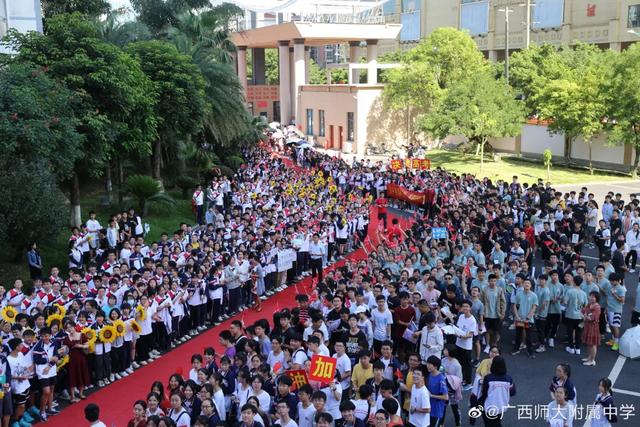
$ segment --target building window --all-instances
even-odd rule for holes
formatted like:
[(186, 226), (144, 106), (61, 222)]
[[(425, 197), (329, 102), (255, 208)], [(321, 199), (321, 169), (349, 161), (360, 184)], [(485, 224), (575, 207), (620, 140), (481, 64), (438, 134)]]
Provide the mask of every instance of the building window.
[(630, 5), (628, 9), (628, 27), (631, 28), (635, 28), (640, 27), (640, 4), (636, 4), (638, 5)]
[(313, 109), (306, 109), (306, 134), (309, 135), (313, 135)]
[(281, 122), (280, 113), (280, 102), (278, 101), (273, 101), (273, 121), (277, 122)]
[(354, 113), (352, 112), (348, 112), (347, 115), (347, 141), (354, 141)]
[(319, 110), (319, 136), (324, 137), (325, 137), (325, 111), (323, 110)]

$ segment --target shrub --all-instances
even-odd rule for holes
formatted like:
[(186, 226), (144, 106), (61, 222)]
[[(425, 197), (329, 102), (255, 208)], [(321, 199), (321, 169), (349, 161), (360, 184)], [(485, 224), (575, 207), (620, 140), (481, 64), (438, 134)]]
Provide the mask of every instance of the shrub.
[(175, 185), (181, 189), (182, 193), (182, 198), (186, 200), (189, 196), (189, 191), (193, 191), (198, 183), (194, 178), (188, 176), (178, 176), (175, 181)]
[(238, 170), (245, 162), (243, 158), (239, 156), (235, 155), (231, 155), (226, 158), (224, 162), (226, 166), (234, 170)]
[(148, 204), (153, 203), (174, 206), (176, 201), (169, 195), (163, 191), (160, 183), (149, 176), (145, 175), (134, 175), (127, 178), (125, 182), (125, 188), (127, 193), (137, 200), (139, 209), (144, 217), (147, 213)]

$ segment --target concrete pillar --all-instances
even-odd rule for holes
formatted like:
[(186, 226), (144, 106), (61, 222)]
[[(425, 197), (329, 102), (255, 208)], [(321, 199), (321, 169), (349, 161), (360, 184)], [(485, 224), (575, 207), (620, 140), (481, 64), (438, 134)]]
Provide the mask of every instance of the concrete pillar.
[(310, 85), (310, 74), (311, 54), (310, 48), (309, 46), (305, 46), (305, 79), (308, 85), (309, 83)]
[[(358, 64), (360, 57), (360, 41), (349, 41), (349, 63), (354, 63)], [(360, 69), (354, 69), (352, 75), (349, 75), (349, 84), (358, 84), (360, 81)]]
[(242, 88), (243, 94), (246, 99), (247, 95), (247, 90), (248, 88), (247, 75), (246, 46), (237, 46), (237, 67), (238, 77)]
[(291, 118), (290, 80), (289, 47), (288, 48), (289, 41), (279, 41), (279, 87), (280, 109), (280, 119), (282, 124), (284, 125), (288, 124)]
[(622, 46), (621, 42), (611, 42), (609, 47), (611, 51), (619, 52), (622, 50)]
[(306, 85), (306, 65), (305, 52), (304, 39), (294, 39), (294, 81), (293, 104), (293, 109), (294, 119), (297, 125), (301, 124), (300, 117), (301, 119), (301, 114), (299, 110), (300, 90), (300, 86)]
[(493, 63), (497, 62), (498, 51), (493, 49), (488, 51), (488, 57), (489, 61), (493, 62)]
[(367, 70), (367, 84), (377, 84), (377, 40), (367, 40), (367, 61), (368, 65)]
[(290, 75), (289, 83), (290, 83), (289, 87), (290, 109), (290, 116), (287, 121), (292, 121), (296, 113), (294, 109), (294, 104), (295, 82), (294, 78), (295, 74), (295, 63), (293, 53), (293, 47), (289, 47), (289, 77)]
[(265, 70), (265, 48), (252, 48), (252, 59), (253, 81), (253, 85), (266, 85)]

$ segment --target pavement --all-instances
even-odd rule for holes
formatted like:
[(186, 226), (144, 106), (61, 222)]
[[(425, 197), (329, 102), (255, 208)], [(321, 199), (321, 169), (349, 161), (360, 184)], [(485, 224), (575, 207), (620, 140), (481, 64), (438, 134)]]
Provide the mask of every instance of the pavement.
[[(612, 380), (614, 389), (614, 401), (618, 408), (618, 426), (640, 426), (640, 361), (627, 359), (603, 344), (598, 350), (596, 367), (583, 366), (581, 360), (585, 355), (584, 347), (581, 355), (570, 354), (564, 351), (566, 334), (562, 324), (557, 335), (555, 348), (536, 354), (536, 359), (529, 359), (525, 351), (515, 356), (511, 356), (511, 346), (515, 336), (514, 331), (508, 331), (501, 337), (501, 348), (507, 363), (508, 372), (512, 377), (516, 386), (516, 394), (511, 400), (510, 404), (516, 407), (506, 412), (503, 426), (546, 426), (544, 408), (551, 400), (549, 388), (556, 364), (563, 362), (570, 363), (572, 370), (571, 378), (577, 390), (577, 410), (575, 426), (584, 426), (586, 421), (587, 405), (593, 404), (598, 388), (598, 380), (607, 377)], [(636, 297), (636, 289), (639, 279), (637, 272), (625, 276), (627, 291), (623, 313), (623, 331), (630, 326), (630, 316)], [(587, 249), (582, 253), (590, 269), (597, 265), (597, 249)], [(465, 416), (468, 412), (468, 392), (463, 395), (465, 401), (461, 405), (461, 413)], [(444, 426), (455, 426), (453, 418), (449, 412)], [(540, 272), (541, 262), (539, 256), (534, 263)], [(461, 425), (469, 425), (468, 418)], [(627, 420), (622, 416), (623, 412), (628, 415)], [(480, 420), (477, 425), (483, 425)]]

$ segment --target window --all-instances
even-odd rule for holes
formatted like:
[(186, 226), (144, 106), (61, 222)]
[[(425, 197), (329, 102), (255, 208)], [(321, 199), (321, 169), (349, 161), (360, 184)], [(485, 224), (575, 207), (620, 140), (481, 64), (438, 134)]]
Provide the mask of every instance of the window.
[(638, 5), (630, 5), (628, 9), (628, 27), (631, 28), (635, 28), (640, 27), (640, 4), (636, 4)]
[(278, 101), (273, 101), (273, 121), (278, 122), (282, 121), (281, 120), (280, 115), (280, 102)]
[(354, 113), (352, 112), (348, 112), (347, 115), (347, 140), (350, 141), (354, 141)]
[(319, 136), (324, 137), (325, 135), (325, 111), (323, 110), (319, 110)]
[(309, 135), (313, 135), (313, 109), (306, 109), (306, 134)]

